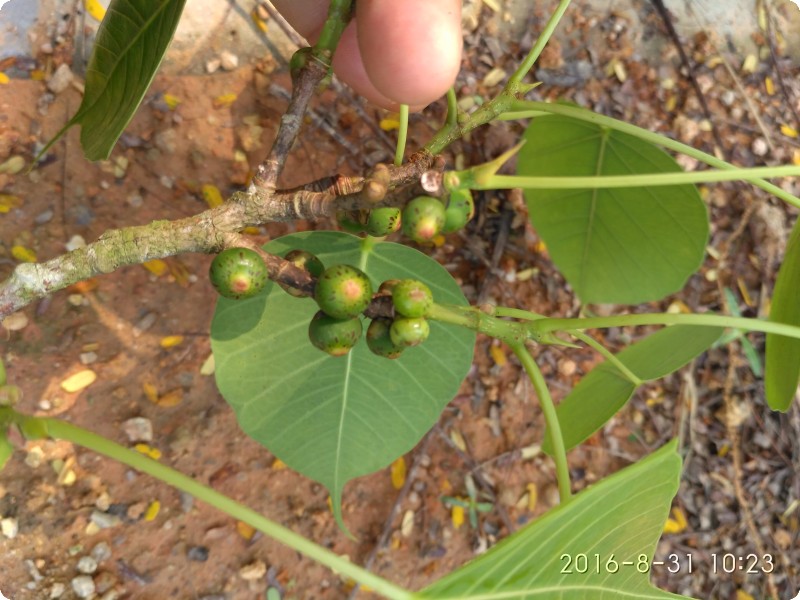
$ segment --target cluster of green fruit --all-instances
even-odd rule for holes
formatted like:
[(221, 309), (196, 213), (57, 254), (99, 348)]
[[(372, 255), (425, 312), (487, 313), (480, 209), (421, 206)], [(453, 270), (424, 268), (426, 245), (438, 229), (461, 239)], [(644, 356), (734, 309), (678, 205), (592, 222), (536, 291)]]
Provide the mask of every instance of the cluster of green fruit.
[[(311, 320), (308, 333), (313, 345), (334, 356), (345, 356), (362, 337), (363, 328), (360, 316), (373, 299), (373, 287), (367, 275), (355, 267), (343, 264), (335, 265), (326, 269), (317, 256), (304, 250), (292, 250), (283, 257), (316, 278), (314, 298), (320, 309)], [(394, 319), (383, 317), (373, 318), (368, 327), (366, 336), (368, 346), (373, 353), (389, 358), (398, 358), (405, 348), (421, 344), (431, 332), (426, 317), (433, 303), (432, 293), (424, 283), (413, 280), (388, 280), (379, 287), (378, 295), (391, 296), (396, 315)], [(264, 286), (268, 278), (266, 266), (257, 252), (247, 248), (230, 248), (219, 253), (211, 263), (210, 280), (217, 291), (224, 297), (235, 299), (249, 298), (257, 294)], [(302, 297), (303, 293), (292, 287), (280, 283), (284, 290), (296, 297)]]
[[(372, 299), (372, 287), (365, 273), (354, 267), (347, 265), (336, 265), (324, 271), (317, 283), (314, 296), (320, 309), (314, 316), (309, 327), (309, 338), (314, 346), (334, 356), (345, 356), (361, 338), (363, 328), (360, 315)], [(425, 317), (433, 303), (431, 291), (425, 284), (414, 280), (390, 280), (379, 286), (378, 295), (390, 295), (395, 309), (396, 318), (376, 317), (371, 320), (366, 333), (367, 345), (374, 354), (392, 359), (398, 358), (405, 349), (420, 344), (429, 336), (430, 328)]]
[(450, 233), (463, 228), (474, 215), (475, 209), (470, 189), (456, 189), (451, 192), (446, 204), (437, 198), (426, 196), (419, 196), (410, 201), (402, 210), (394, 207), (383, 207), (361, 212), (354, 218), (347, 214), (338, 215), (339, 222), (346, 230), (356, 233), (364, 231), (373, 236), (383, 237), (402, 229), (403, 234), (417, 243), (429, 243), (440, 233)]

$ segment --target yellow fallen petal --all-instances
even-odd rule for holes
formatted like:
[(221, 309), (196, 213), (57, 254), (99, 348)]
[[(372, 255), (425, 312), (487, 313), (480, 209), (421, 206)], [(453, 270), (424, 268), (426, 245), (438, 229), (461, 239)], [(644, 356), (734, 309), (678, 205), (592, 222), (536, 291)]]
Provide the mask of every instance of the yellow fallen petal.
[(250, 15), (253, 21), (256, 25), (263, 33), (267, 34), (267, 23), (259, 16), (257, 7), (251, 11)]
[(398, 490), (402, 488), (406, 479), (406, 464), (403, 456), (401, 456), (393, 462), (390, 469), (391, 475), (391, 479), (393, 487)]
[(163, 337), (160, 341), (160, 345), (162, 348), (167, 349), (180, 345), (184, 341), (184, 336), (180, 335), (172, 335)]
[(261, 234), (261, 230), (257, 227), (253, 226), (249, 226), (242, 229), (242, 233), (248, 235), (259, 235)]
[(158, 394), (157, 387), (151, 383), (147, 382), (143, 382), (142, 386), (145, 397), (151, 402), (155, 404), (158, 402)]
[(160, 503), (157, 499), (149, 505), (144, 514), (144, 520), (148, 522), (155, 520), (160, 510)]
[(74, 374), (61, 382), (61, 388), (68, 393), (73, 393), (82, 390), (91, 384), (96, 380), (97, 376), (95, 372), (89, 369), (85, 369)]
[(163, 276), (165, 274), (170, 270), (166, 262), (160, 259), (153, 259), (153, 260), (143, 263), (142, 266), (157, 277)]
[(37, 256), (34, 250), (19, 245), (17, 245), (12, 247), (11, 252), (12, 256), (20, 262), (27, 262), (31, 263), (37, 261)]
[(765, 85), (766, 93), (771, 96), (775, 94), (775, 88), (774, 83), (771, 77), (767, 76), (765, 79)]
[(755, 600), (754, 597), (745, 591), (740, 589), (741, 590), (737, 590), (736, 595), (736, 600)]
[(463, 525), (465, 518), (465, 514), (464, 507), (459, 505), (453, 505), (451, 509), (451, 521), (455, 529), (459, 528)]
[(10, 80), (10, 79), (7, 74), (3, 73), (5, 72), (0, 72), (0, 84), (8, 84)]
[(536, 508), (538, 501), (538, 489), (536, 483), (530, 483), (526, 486), (528, 493), (528, 510), (532, 512)]
[(213, 100), (213, 106), (216, 108), (221, 108), (229, 106), (235, 102), (238, 96), (234, 93), (230, 93), (228, 94), (224, 94), (217, 97)]
[(492, 345), (489, 351), (492, 358), (495, 363), (500, 367), (504, 366), (507, 362), (507, 358), (505, 353), (502, 347), (498, 346)]
[(283, 470), (287, 468), (287, 465), (282, 461), (279, 458), (275, 458), (275, 459), (272, 464), (272, 469), (277, 470)]
[(676, 507), (672, 511), (672, 518), (668, 518), (664, 526), (663, 533), (680, 533), (684, 531), (688, 524), (685, 514), (680, 508)]
[(215, 208), (223, 203), (223, 199), (220, 190), (214, 184), (204, 184), (202, 187), (202, 195), (207, 204), (211, 208)]
[(155, 460), (159, 460), (162, 455), (161, 451), (148, 445), (144, 443), (139, 443), (134, 446), (135, 450)]
[(98, 21), (102, 21), (104, 17), (106, 12), (106, 8), (97, 0), (85, 0), (85, 7), (88, 14)]
[(780, 126), (780, 131), (786, 136), (792, 138), (798, 138), (798, 131), (789, 125), (784, 124)]
[(463, 452), (467, 452), (466, 442), (461, 432), (456, 429), (451, 429), (450, 434), (450, 438), (453, 443)]
[(173, 95), (168, 93), (163, 95), (163, 100), (170, 110), (175, 110), (176, 107), (181, 103), (181, 99), (180, 99)]
[(0, 194), (0, 213), (8, 213), (12, 209), (17, 207), (21, 205), (21, 201), (19, 197), (7, 194)]
[(237, 521), (236, 526), (237, 533), (243, 538), (248, 541), (252, 539), (256, 531), (253, 527), (248, 524), (241, 521)]
[(44, 81), (46, 78), (46, 74), (43, 70), (39, 69), (35, 69), (29, 72), (30, 79), (34, 81)]
[(399, 129), (400, 123), (398, 115), (394, 114), (382, 119), (379, 124), (380, 128), (385, 131), (389, 131)]
[(155, 403), (161, 407), (174, 407), (181, 403), (183, 399), (183, 388), (176, 388), (169, 391), (159, 397)]
[(200, 369), (200, 374), (204, 376), (209, 376), (215, 373), (215, 364), (214, 355), (210, 354), (203, 364)]

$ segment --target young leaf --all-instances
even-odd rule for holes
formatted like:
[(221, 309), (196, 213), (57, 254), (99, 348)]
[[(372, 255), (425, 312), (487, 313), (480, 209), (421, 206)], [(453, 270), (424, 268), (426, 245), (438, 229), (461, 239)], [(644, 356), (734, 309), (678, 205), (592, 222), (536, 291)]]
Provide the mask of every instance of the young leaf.
[[(475, 337), (470, 330), (430, 322), (430, 337), (422, 345), (406, 349), (398, 359), (390, 360), (372, 353), (363, 339), (345, 357), (332, 357), (313, 347), (307, 336), (308, 325), (318, 306), (311, 298), (296, 299), (271, 282), (262, 294), (248, 300), (219, 299), (211, 326), (212, 350), (215, 357), (217, 386), (233, 408), (244, 431), (269, 449), (290, 467), (328, 487), (336, 516), (341, 519), (341, 492), (347, 480), (381, 469), (412, 448), (438, 418), (445, 405), (454, 397), (462, 380), (471, 366)], [(267, 244), (266, 250), (281, 255), (298, 248), (317, 255), (327, 268), (340, 263), (355, 265), (369, 276), (375, 289), (387, 279), (415, 278), (427, 284), (437, 302), (467, 304), (456, 282), (438, 263), (418, 251), (397, 244), (379, 243), (366, 250), (359, 238), (338, 232), (308, 232), (284, 237)]]
[(74, 125), (81, 124), (81, 145), (87, 158), (94, 161), (108, 158), (114, 145), (134, 115), (153, 79), (176, 29), (186, 0), (112, 0), (99, 29), (86, 74), (84, 98), (77, 112), (46, 146), (42, 153)]
[[(768, 405), (774, 410), (787, 411), (796, 395), (800, 376), (800, 340), (772, 334), (766, 336), (765, 394)], [(769, 317), (771, 321), (800, 326), (800, 220), (794, 227), (787, 248), (784, 260), (778, 274), (774, 289)]]
[[(555, 263), (584, 302), (632, 304), (656, 300), (678, 290), (700, 266), (708, 237), (708, 219), (706, 209), (695, 187), (690, 184), (666, 187), (571, 190), (525, 190), (531, 221), (546, 244)], [(533, 119), (525, 134), (526, 144), (520, 151), (517, 166), (519, 175), (578, 176), (644, 174), (681, 171), (679, 165), (659, 148), (632, 136), (562, 116), (547, 116)]]
[(674, 495), (678, 488), (681, 464), (674, 441), (645, 459), (603, 480), (504, 540), (480, 557), (446, 576), (414, 596), (425, 599), (554, 598), (581, 600), (588, 598), (608, 598), (653, 599), (685, 598), (658, 589), (650, 583), (650, 565)]
[(6, 437), (5, 430), (0, 433), (0, 470), (1, 472), (6, 463), (11, 456), (13, 452), (13, 447)]
[[(612, 365), (605, 361), (591, 371), (556, 408), (566, 448), (570, 449), (581, 443), (601, 427), (625, 405), (637, 387)], [(718, 328), (683, 325), (674, 325), (663, 329), (630, 346), (618, 354), (617, 358), (631, 370), (636, 376), (645, 381), (661, 378), (683, 366), (712, 345), (721, 335), (723, 330)], [(549, 454), (553, 453), (547, 437), (542, 449)]]

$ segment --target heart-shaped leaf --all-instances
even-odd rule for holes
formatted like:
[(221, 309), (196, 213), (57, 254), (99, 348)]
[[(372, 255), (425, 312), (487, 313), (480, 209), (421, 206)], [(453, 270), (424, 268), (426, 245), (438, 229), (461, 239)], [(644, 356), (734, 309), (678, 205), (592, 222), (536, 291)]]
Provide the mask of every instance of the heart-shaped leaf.
[[(318, 308), (313, 299), (296, 299), (271, 282), (263, 293), (249, 300), (219, 299), (211, 327), (218, 388), (235, 411), (244, 431), (297, 471), (324, 484), (330, 490), (335, 514), (341, 519), (341, 491), (348, 480), (380, 469), (411, 448), (438, 419), (445, 405), (454, 397), (472, 362), (475, 337), (469, 330), (432, 322), (430, 337), (422, 345), (405, 350), (399, 359), (391, 360), (372, 354), (363, 340), (345, 357), (330, 357), (312, 346), (307, 336), (308, 324)], [(437, 302), (467, 304), (456, 282), (438, 263), (416, 250), (393, 243), (368, 244), (353, 236), (335, 232), (307, 232), (284, 237), (267, 244), (265, 250), (280, 255), (297, 248), (316, 254), (327, 267), (337, 264), (349, 264), (364, 270), (376, 288), (384, 280), (396, 278), (420, 279), (430, 287)]]
[(658, 589), (650, 583), (651, 562), (679, 482), (681, 461), (676, 452), (677, 442), (672, 442), (647, 458), (599, 482), (501, 542), (485, 554), (426, 588), (414, 597), (436, 599), (531, 599), (535, 598), (573, 600), (659, 599), (684, 598)]
[(80, 139), (84, 153), (89, 160), (107, 159), (120, 136), (138, 108), (158, 69), (179, 22), (186, 0), (112, 0), (99, 29), (86, 73), (84, 98), (77, 112), (46, 146), (42, 153), (72, 126), (78, 124), (82, 126)]
[[(566, 449), (571, 449), (585, 440), (612, 418), (628, 401), (637, 387), (612, 364), (605, 361), (596, 367), (578, 383), (566, 398), (560, 402), (556, 409)], [(682, 367), (717, 341), (723, 333), (723, 329), (688, 325), (674, 325), (660, 330), (620, 352), (617, 357), (631, 372), (643, 381), (654, 380), (665, 376)], [(542, 449), (549, 454), (553, 453), (548, 436)]]
[[(679, 289), (700, 266), (708, 237), (708, 219), (706, 209), (695, 187), (690, 185), (679, 186), (575, 190), (526, 190), (525, 195), (532, 223), (546, 244), (554, 262), (584, 302), (634, 304), (659, 299)], [(661, 149), (632, 136), (562, 116), (545, 116), (533, 119), (525, 134), (526, 144), (520, 151), (517, 166), (519, 175), (565, 177), (659, 173), (681, 171), (679, 165)]]

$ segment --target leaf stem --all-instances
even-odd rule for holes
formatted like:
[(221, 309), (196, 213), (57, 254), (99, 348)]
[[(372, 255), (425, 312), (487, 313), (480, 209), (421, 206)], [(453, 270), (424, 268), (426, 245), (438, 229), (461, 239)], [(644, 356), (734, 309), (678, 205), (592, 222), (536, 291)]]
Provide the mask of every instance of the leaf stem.
[(446, 125), (452, 127), (457, 126), (458, 116), (458, 105), (455, 90), (452, 86), (447, 92), (446, 96), (447, 100), (447, 108)]
[[(527, 101), (520, 100), (513, 103), (512, 112), (501, 115), (501, 119), (506, 120), (533, 117), (545, 113), (562, 115), (613, 129), (696, 159), (712, 167), (728, 170), (737, 168), (733, 165), (712, 155), (677, 141), (634, 125), (581, 108), (562, 104)], [(753, 178), (746, 180), (752, 184), (796, 207), (800, 208), (800, 199), (776, 185), (761, 179)]]
[(646, 314), (621, 315), (605, 317), (581, 318), (569, 318), (555, 319), (547, 318), (527, 323), (526, 327), (533, 333), (540, 335), (557, 331), (581, 330), (614, 327), (649, 325), (666, 325), (681, 324), (701, 326), (736, 328), (748, 331), (758, 331), (800, 339), (800, 327), (765, 320), (712, 314), (691, 314), (650, 313)]
[(331, 0), (326, 20), (316, 42), (313, 47), (313, 52), (314, 56), (321, 60), (329, 67), (334, 53), (342, 33), (349, 21), (351, 16), (351, 8), (352, 0)]
[(571, 0), (561, 0), (558, 7), (551, 16), (536, 42), (520, 65), (510, 78), (508, 83), (519, 84), (532, 68), (542, 51), (547, 44), (568, 7)]
[(632, 175), (585, 176), (579, 177), (543, 177), (504, 175), (493, 175), (480, 182), (470, 183), (470, 188), (480, 190), (517, 188), (534, 189), (587, 189), (644, 187), (678, 185), (737, 180), (747, 180), (766, 177), (800, 176), (800, 166), (779, 166), (773, 167), (739, 168), (728, 170), (708, 170), (688, 172), (642, 174)]
[(524, 344), (517, 344), (510, 347), (520, 361), (535, 389), (541, 405), (547, 428), (547, 433), (552, 449), (552, 453), (556, 466), (556, 473), (561, 503), (566, 504), (571, 499), (571, 484), (565, 446), (555, 407), (544, 378), (534, 359)]
[(181, 490), (237, 519), (242, 521), (291, 548), (324, 565), (355, 580), (392, 600), (409, 600), (413, 597), (412, 593), (370, 572), (323, 547), (284, 527), (224, 495), (167, 466), (84, 429), (61, 420), (27, 417), (16, 413), (15, 420), (21, 423), (38, 421), (45, 426), (49, 435), (55, 438), (67, 440), (113, 459), (162, 481), (177, 489)]
[(394, 162), (395, 166), (399, 166), (402, 165), (404, 156), (407, 138), (409, 114), (409, 106), (406, 104), (401, 104), (399, 111), (399, 129)]
[(635, 385), (638, 387), (645, 383), (637, 376), (614, 354), (592, 337), (576, 329), (565, 330), (565, 332), (588, 345), (600, 354), (611, 364)]
[(442, 304), (434, 304), (427, 315), (429, 319), (464, 327), (500, 340), (511, 346), (520, 344), (530, 337), (525, 329), (526, 325), (515, 322), (502, 320), (484, 312), (477, 307)]

